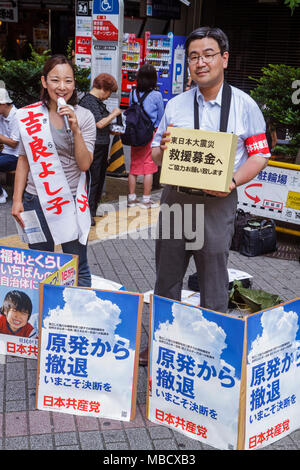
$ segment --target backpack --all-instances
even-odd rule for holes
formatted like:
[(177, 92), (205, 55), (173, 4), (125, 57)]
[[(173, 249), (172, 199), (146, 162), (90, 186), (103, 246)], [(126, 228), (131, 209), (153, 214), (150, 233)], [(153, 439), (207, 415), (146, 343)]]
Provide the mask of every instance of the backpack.
[(151, 141), (153, 137), (154, 126), (150, 118), (146, 112), (142, 104), (146, 96), (151, 92), (145, 92), (141, 99), (137, 90), (136, 90), (138, 102), (134, 102), (134, 93), (132, 93), (132, 98), (133, 102), (124, 112), (126, 120), (126, 125), (125, 132), (121, 136), (122, 143), (125, 145), (134, 146), (141, 146), (145, 145)]

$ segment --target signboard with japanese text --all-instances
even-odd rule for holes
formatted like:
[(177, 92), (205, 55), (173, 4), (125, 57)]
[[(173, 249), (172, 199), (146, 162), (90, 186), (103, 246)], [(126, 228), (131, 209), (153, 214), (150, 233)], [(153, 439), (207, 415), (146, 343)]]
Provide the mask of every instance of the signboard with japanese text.
[(250, 212), (254, 215), (270, 218), (281, 221), (289, 222), (293, 224), (300, 224), (300, 171), (294, 169), (276, 166), (276, 162), (270, 161), (269, 165), (263, 170), (252, 180), (246, 184), (238, 187), (238, 204), (240, 208)]
[(76, 54), (83, 55), (91, 55), (91, 38), (88, 38), (80, 36), (76, 36), (76, 48), (75, 50)]
[(40, 284), (40, 325), (37, 394), (37, 408), (41, 410), (128, 421), (134, 418), (136, 399), (138, 364), (141, 327), (142, 304), (143, 296), (122, 291), (109, 291)]
[(185, 54), (185, 50), (183, 45), (182, 44), (178, 44), (174, 50), (173, 67), (172, 93), (173, 94), (178, 94), (182, 92), (183, 91), (184, 83), (184, 74)]
[(148, 385), (148, 419), (157, 424), (162, 424), (187, 436), (217, 448), (233, 450), (237, 448), (239, 408), (244, 334), (244, 322), (240, 319), (227, 316), (160, 297), (152, 296), (150, 363)]
[(206, 189), (220, 191), (228, 191), (232, 179), (237, 143), (237, 136), (229, 133), (207, 131), (181, 128), (169, 127), (168, 130), (171, 134), (171, 140), (168, 144), (168, 148), (164, 152), (161, 170), (160, 183), (199, 189)]
[(101, 73), (107, 73), (113, 75), (115, 70), (117, 66), (117, 51), (118, 47), (117, 43), (109, 42), (105, 42), (99, 43), (95, 42), (93, 43), (92, 66), (93, 72), (95, 76), (99, 75)]
[(77, 286), (78, 280), (78, 268), (77, 264), (78, 264), (77, 256), (73, 256), (75, 257), (45, 279), (41, 283), (48, 284), (56, 285), (71, 286)]
[(87, 68), (91, 67), (91, 37), (83, 36), (76, 36), (75, 41), (75, 51), (76, 65), (82, 68)]
[(118, 84), (118, 91), (112, 93), (105, 103), (110, 111), (114, 108), (119, 106), (121, 97), (122, 65), (123, 26), (124, 20), (124, 9), (123, 0), (94, 0), (92, 14), (92, 36), (91, 59), (91, 83), (93, 83), (95, 77), (101, 73), (108, 73), (114, 77)]
[(241, 318), (233, 317), (160, 297), (153, 296), (150, 316), (151, 326), (147, 405), (147, 416), (152, 422), (163, 425), (219, 449), (257, 450), (271, 444), (300, 428), (300, 409), (298, 393), (300, 382), (300, 298), (276, 306)]
[(147, 0), (147, 7), (146, 12), (147, 16), (150, 16), (158, 18), (173, 19), (180, 19), (181, 10), (181, 6), (179, 2), (174, 0), (161, 0), (157, 1), (153, 0)]
[(4, 22), (18, 22), (18, 1), (16, 0), (14, 2), (10, 1), (2, 0), (0, 2), (0, 20)]
[[(66, 269), (72, 270), (72, 274), (75, 285), (77, 284), (77, 257), (67, 254), (45, 252), (4, 246), (0, 246), (0, 354), (32, 358), (36, 359), (38, 354), (38, 326), (39, 304), (39, 284), (49, 277), (49, 282), (63, 282), (63, 274), (59, 278), (57, 274), (51, 279), (53, 273), (66, 273)], [(67, 282), (67, 275), (64, 274)]]
[(49, 32), (48, 28), (44, 27), (35, 27), (37, 28), (33, 28), (33, 44), (35, 51), (41, 54), (45, 51), (49, 49)]
[(94, 0), (93, 5), (93, 27), (92, 32), (94, 39), (99, 40), (118, 41), (119, 37), (119, 15), (120, 11), (119, 6), (119, 0)]
[(300, 382), (300, 331), (299, 327), (300, 319), (300, 298), (251, 316), (247, 320), (247, 386), (246, 409), (246, 428), (245, 449), (251, 449), (255, 450), (270, 444), (286, 436), (300, 427), (300, 402), (299, 398)]
[(76, 3), (75, 31), (75, 62), (78, 67), (83, 68), (87, 68), (91, 67), (91, 48), (92, 26), (92, 0), (77, 0)]
[[(85, 244), (87, 240), (90, 228), (90, 215), (87, 192), (86, 172), (80, 171), (75, 199), (72, 193), (62, 166), (52, 135), (48, 109), (41, 101), (16, 110), (21, 138), (27, 157), (32, 177), (44, 215), (55, 244), (59, 245), (78, 238), (80, 243)], [(73, 138), (71, 133), (70, 146)]]

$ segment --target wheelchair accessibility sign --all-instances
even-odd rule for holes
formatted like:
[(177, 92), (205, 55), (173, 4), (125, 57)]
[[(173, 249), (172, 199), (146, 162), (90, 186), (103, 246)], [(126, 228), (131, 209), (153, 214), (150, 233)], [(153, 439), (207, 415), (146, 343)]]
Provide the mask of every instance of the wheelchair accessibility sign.
[(99, 0), (93, 2), (93, 38), (97, 40), (112, 41), (118, 41), (119, 30), (118, 26), (119, 22), (119, 0)]
[(93, 2), (93, 14), (98, 14), (102, 15), (109, 14), (118, 14), (119, 12), (119, 1), (117, 0), (97, 0)]
[(102, 2), (101, 0), (101, 8), (103, 11), (110, 12), (113, 10), (113, 1), (111, 0), (112, 1), (107, 0), (103, 0)]

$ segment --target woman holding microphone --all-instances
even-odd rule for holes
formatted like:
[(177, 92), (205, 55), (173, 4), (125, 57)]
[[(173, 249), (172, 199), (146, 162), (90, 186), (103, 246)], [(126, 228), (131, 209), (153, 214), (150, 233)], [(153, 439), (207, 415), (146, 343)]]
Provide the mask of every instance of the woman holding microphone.
[(29, 244), (30, 249), (53, 252), (55, 245), (61, 245), (63, 252), (79, 256), (79, 267), (78, 286), (91, 287), (91, 276), (87, 259), (87, 243), (91, 220), (88, 203), (88, 191), (85, 172), (89, 169), (92, 162), (96, 133), (95, 121), (91, 111), (77, 105), (74, 71), (70, 62), (62, 55), (54, 55), (45, 62), (41, 79), (42, 85), (41, 101), (20, 109), (17, 111), (21, 136), (19, 155), (16, 171), (13, 199), (12, 214), (23, 228), (22, 211), (35, 211), (47, 241)]

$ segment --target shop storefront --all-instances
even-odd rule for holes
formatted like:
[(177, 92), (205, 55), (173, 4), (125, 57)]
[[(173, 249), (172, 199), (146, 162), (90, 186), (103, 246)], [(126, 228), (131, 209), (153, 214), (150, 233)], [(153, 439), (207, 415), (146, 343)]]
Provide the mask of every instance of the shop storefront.
[[(29, 43), (33, 45), (34, 49), (40, 52), (49, 49), (54, 53), (65, 53), (69, 41), (75, 39), (75, 22), (76, 0), (51, 0), (47, 1), (35, 0), (0, 0), (0, 47), (2, 55), (8, 59), (26, 59), (30, 53)], [(166, 34), (170, 32), (179, 35), (184, 35), (193, 25), (189, 26), (190, 17), (188, 13), (196, 8), (200, 13), (202, 1), (197, 1), (193, 8), (192, 2), (177, 0), (163, 0), (159, 2), (152, 0), (137, 1), (133, 0), (124, 0), (124, 33), (133, 33), (138, 37), (144, 37), (145, 31), (150, 31), (154, 34)], [(91, 8), (92, 0), (82, 0), (82, 8)], [(196, 15), (191, 15), (194, 19)]]
[[(1, 23), (0, 32), (0, 45), (2, 55), (8, 59), (27, 59), (30, 54), (30, 44), (39, 52), (50, 49), (56, 52), (64, 52), (68, 41), (73, 38), (74, 32), (74, 11), (73, 0), (61, 2), (57, 0), (51, 0), (50, 3), (37, 0), (20, 0), (18, 1), (0, 1), (0, 19)], [(14, 17), (11, 12), (15, 12)]]
[(203, 0), (202, 15), (201, 23), (219, 27), (227, 33), (230, 46), (230, 58), (226, 78), (228, 82), (246, 92), (255, 87), (255, 82), (248, 77), (260, 78), (261, 74), (261, 69), (269, 64), (283, 64), (299, 68), (300, 60), (300, 7), (295, 8), (293, 15), (283, 0)]

